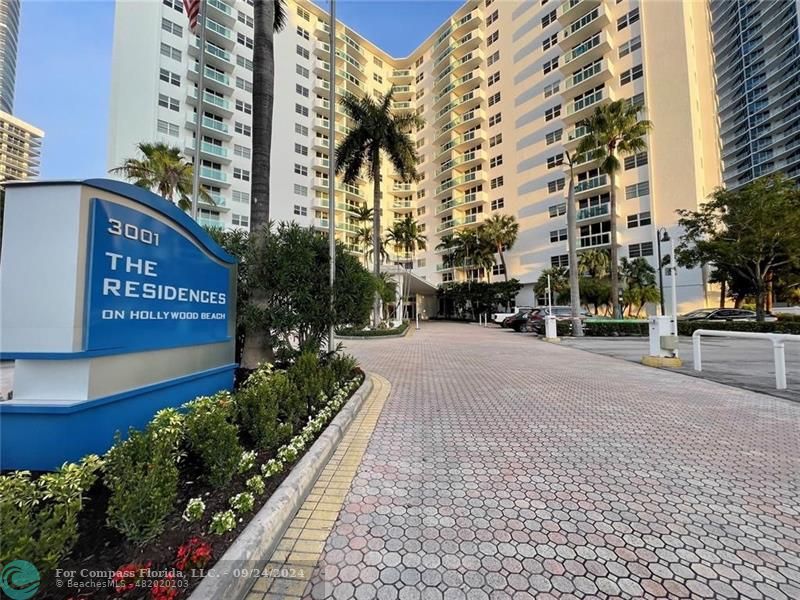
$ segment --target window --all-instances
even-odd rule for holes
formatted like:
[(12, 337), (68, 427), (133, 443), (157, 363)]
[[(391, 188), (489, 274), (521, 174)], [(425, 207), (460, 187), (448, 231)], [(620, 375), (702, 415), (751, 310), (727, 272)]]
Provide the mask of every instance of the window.
[(492, 271), (493, 275), (497, 276), (506, 274), (505, 273), (505, 267), (502, 263), (500, 264), (496, 264), (492, 266)]
[(250, 200), (249, 193), (234, 190), (232, 193), (232, 200), (236, 202), (246, 203), (249, 204)]
[(373, 73), (373, 78), (377, 83), (382, 84), (383, 82), (383, 78), (380, 74), (376, 73)]
[(247, 36), (242, 33), (237, 33), (237, 42), (243, 45), (247, 48), (252, 50), (254, 45), (253, 43), (253, 39)]
[(546, 51), (552, 47), (556, 46), (558, 42), (558, 34), (554, 33), (543, 41), (542, 46), (543, 51)]
[(251, 148), (247, 147), (236, 144), (234, 146), (234, 155), (242, 158), (251, 159)]
[(490, 187), (491, 189), (495, 189), (503, 186), (504, 180), (503, 176), (499, 176), (490, 180)]
[(242, 56), (238, 55), (237, 54), (236, 59), (237, 65), (251, 71), (253, 71), (254, 66), (252, 61)]
[(626, 186), (625, 191), (625, 195), (626, 199), (630, 199), (644, 196), (649, 195), (650, 191), (649, 186), (649, 181), (645, 181), (632, 185)]
[(635, 107), (640, 107), (640, 108), (644, 106), (644, 93), (640, 93), (635, 95), (629, 99), (630, 103)]
[(633, 67), (623, 72), (620, 77), (620, 84), (624, 85), (642, 77), (643, 75), (643, 69), (641, 64)]
[(563, 153), (558, 153), (558, 154), (548, 157), (546, 161), (547, 166), (548, 170), (554, 168), (563, 164)]
[(310, 74), (309, 69), (306, 68), (299, 64), (297, 64), (296, 67), (296, 73), (301, 76), (305, 78), (309, 78)]
[(183, 6), (181, 0), (163, 0), (163, 4), (175, 10), (180, 13), (183, 13)]
[(554, 58), (543, 63), (543, 74), (547, 74), (554, 70), (558, 68), (559, 62), (558, 56)]
[(447, 272), (446, 273), (442, 273), (442, 282), (445, 283), (453, 282), (454, 278), (453, 273)]
[(638, 21), (640, 17), (639, 8), (637, 7), (632, 10), (617, 21), (617, 26), (618, 32)]
[(297, 7), (297, 14), (303, 19), (310, 22), (310, 13), (304, 9), (300, 7)]
[(627, 55), (641, 48), (641, 36), (635, 36), (628, 41), (622, 44), (619, 49), (619, 57), (622, 58)]
[(383, 63), (382, 60), (377, 57), (374, 56), (373, 58), (373, 62), (377, 67), (382, 68), (383, 67)]
[(503, 158), (502, 154), (491, 158), (490, 161), (490, 168), (494, 168), (503, 164)]
[(488, 79), (488, 86), (491, 86), (500, 80), (500, 73), (499, 71), (490, 75)]
[(499, 133), (489, 138), (489, 147), (493, 147), (501, 143), (502, 143), (502, 133)]
[(415, 77), (417, 78), (415, 80), (418, 85), (423, 79), (425, 73), (420, 73)]
[(632, 228), (649, 225), (651, 224), (651, 215), (649, 211), (645, 211), (637, 214), (628, 215), (627, 220), (627, 226), (629, 229)]
[(496, 94), (491, 95), (488, 99), (488, 106), (492, 106), (501, 100), (501, 93), (499, 92), (494, 93)]
[(252, 105), (249, 103), (242, 100), (236, 100), (235, 104), (236, 110), (245, 114), (252, 114)]
[(178, 37), (182, 37), (183, 29), (181, 26), (165, 18), (162, 18), (162, 30), (169, 32)]
[(643, 166), (648, 164), (648, 156), (647, 151), (625, 157), (624, 162), (624, 166), (625, 170), (628, 170)]
[(298, 174), (302, 176), (307, 176), (308, 174), (308, 169), (306, 166), (296, 163), (294, 165), (294, 170), (295, 174)]
[(563, 131), (562, 129), (558, 129), (546, 134), (545, 141), (546, 139), (546, 145), (550, 145), (561, 140), (562, 139)]
[(561, 255), (556, 255), (551, 257), (551, 266), (554, 267), (565, 267), (565, 268), (569, 266), (569, 254), (563, 254)]
[(555, 180), (548, 182), (548, 193), (554, 193), (563, 190), (565, 186), (565, 178), (560, 178)]
[(296, 50), (297, 54), (306, 59), (308, 59), (310, 55), (308, 50), (300, 45), (296, 45)]
[(541, 21), (542, 28), (546, 27), (550, 24), (556, 22), (557, 18), (557, 10), (553, 10), (542, 18)]
[(294, 194), (301, 196), (307, 196), (308, 194), (308, 188), (309, 187), (298, 184), (294, 184), (293, 189)]
[(237, 21), (247, 26), (252, 28), (254, 24), (253, 22), (253, 18), (243, 12), (239, 11), (237, 15)]
[(297, 34), (301, 37), (306, 40), (310, 40), (310, 36), (308, 31), (302, 27), (298, 25), (296, 29)]
[(498, 41), (499, 37), (499, 30), (497, 30), (490, 34), (487, 38), (487, 47), (492, 45), (493, 44)]
[(491, 66), (500, 59), (500, 51), (498, 50), (493, 53), (487, 58), (487, 66)]
[(166, 69), (160, 68), (160, 80), (173, 85), (180, 86), (180, 76)]
[(305, 106), (300, 104), (296, 104), (295, 109), (296, 113), (306, 117), (309, 116), (309, 111), (308, 107)]
[(307, 207), (305, 207), (298, 205), (294, 205), (294, 214), (300, 216), (307, 216)]
[(309, 132), (309, 128), (305, 126), (298, 123), (295, 123), (295, 133), (296, 133), (302, 136), (308, 136)]
[(490, 209), (493, 211), (498, 210), (504, 208), (504, 198), (498, 198), (500, 199), (492, 200), (490, 204)]
[(309, 89), (299, 84), (296, 84), (296, 92), (302, 96), (308, 98), (309, 96)]
[(236, 81), (235, 84), (237, 88), (249, 93), (252, 93), (253, 89), (253, 86), (251, 82), (240, 77), (236, 77)]
[(559, 203), (561, 204), (552, 205), (548, 207), (549, 218), (555, 218), (562, 215), (566, 214), (566, 203)]
[(501, 113), (497, 113), (489, 117), (488, 123), (490, 127), (495, 125), (501, 122), (502, 120), (502, 115)]
[(308, 147), (295, 143), (294, 148), (296, 153), (301, 154), (299, 155), (307, 156), (308, 154)]
[(653, 256), (653, 242), (643, 242), (636, 244), (630, 244), (628, 247), (629, 258), (637, 258), (642, 257)]
[(173, 59), (177, 61), (181, 61), (182, 55), (181, 51), (167, 44), (162, 42), (160, 45), (160, 51), (163, 56)]
[(245, 169), (237, 168), (239, 167), (234, 167), (233, 172), (233, 178), (238, 179), (244, 181), (250, 181), (250, 171)]
[(426, 193), (424, 189), (417, 191), (417, 199), (421, 199), (425, 197)]
[(549, 121), (559, 117), (561, 113), (561, 106), (560, 104), (545, 110), (545, 122)]
[(567, 241), (567, 231), (566, 227), (561, 229), (555, 230), (550, 231), (550, 243), (556, 243), (562, 241)]
[(560, 86), (560, 80), (551, 84), (546, 85), (544, 88), (544, 98), (547, 98), (559, 92)]
[(179, 100), (168, 96), (164, 94), (158, 94), (158, 105), (165, 108), (178, 112), (180, 109), (180, 104)]
[(487, 26), (491, 25), (497, 20), (499, 15), (499, 11), (496, 9), (487, 17), (486, 22)]
[(416, 216), (422, 216), (426, 214), (426, 207), (424, 206), (417, 208), (416, 214), (418, 215)]
[(159, 119), (157, 122), (157, 129), (158, 133), (164, 134), (173, 137), (179, 137), (179, 127), (176, 125)]
[(245, 227), (249, 227), (249, 216), (245, 215), (240, 215), (233, 212), (231, 216), (232, 218), (232, 225), (236, 226)]
[(249, 137), (251, 136), (251, 126), (242, 123), (237, 121), (234, 128), (235, 132), (243, 135)]

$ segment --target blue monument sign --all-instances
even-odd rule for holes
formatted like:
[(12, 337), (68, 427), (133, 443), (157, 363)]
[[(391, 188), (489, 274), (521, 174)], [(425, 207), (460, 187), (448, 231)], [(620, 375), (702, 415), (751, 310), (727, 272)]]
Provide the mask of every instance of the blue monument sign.
[(15, 360), (13, 399), (0, 402), (0, 467), (47, 470), (91, 452), (100, 453), (109, 448), (117, 431), (124, 433), (131, 427), (141, 427), (161, 408), (179, 405), (193, 397), (233, 387), (236, 259), (226, 253), (199, 226), (171, 203), (138, 187), (110, 180), (90, 180), (82, 182), (13, 183), (7, 189), (0, 274), (0, 358)]

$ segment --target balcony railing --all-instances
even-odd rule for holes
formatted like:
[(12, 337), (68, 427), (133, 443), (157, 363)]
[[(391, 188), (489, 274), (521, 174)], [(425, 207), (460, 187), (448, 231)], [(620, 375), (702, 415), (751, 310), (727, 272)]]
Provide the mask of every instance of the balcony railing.
[(209, 167), (201, 166), (200, 172), (200, 176), (209, 179), (220, 182), (227, 182), (227, 176), (220, 170)]
[(582, 181), (577, 182), (574, 189), (574, 193), (581, 193), (605, 186), (608, 182), (606, 174), (602, 174)]
[(480, 172), (476, 171), (477, 172), (466, 173), (465, 175), (445, 181), (441, 185), (437, 187), (436, 194), (444, 192), (456, 186), (471, 182), (477, 180)]
[(577, 213), (577, 221), (585, 220), (598, 217), (607, 216), (610, 214), (610, 203), (601, 203), (603, 204), (588, 207), (580, 210)]

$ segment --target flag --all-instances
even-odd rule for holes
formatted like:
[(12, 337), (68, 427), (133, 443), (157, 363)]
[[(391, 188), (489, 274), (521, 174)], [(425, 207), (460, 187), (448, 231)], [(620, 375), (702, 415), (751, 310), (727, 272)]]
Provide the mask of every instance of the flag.
[(193, 32), (196, 29), (199, 11), (200, 10), (201, 0), (183, 0), (184, 7), (186, 12), (189, 19), (190, 28)]

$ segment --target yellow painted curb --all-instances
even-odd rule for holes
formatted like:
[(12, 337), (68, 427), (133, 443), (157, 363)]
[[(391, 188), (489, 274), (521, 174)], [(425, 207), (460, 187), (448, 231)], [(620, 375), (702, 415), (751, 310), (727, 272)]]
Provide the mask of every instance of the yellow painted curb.
[(661, 357), (651, 356), (643, 356), (641, 360), (642, 364), (652, 367), (663, 367), (678, 368), (682, 366), (683, 364), (680, 358), (668, 357)]

